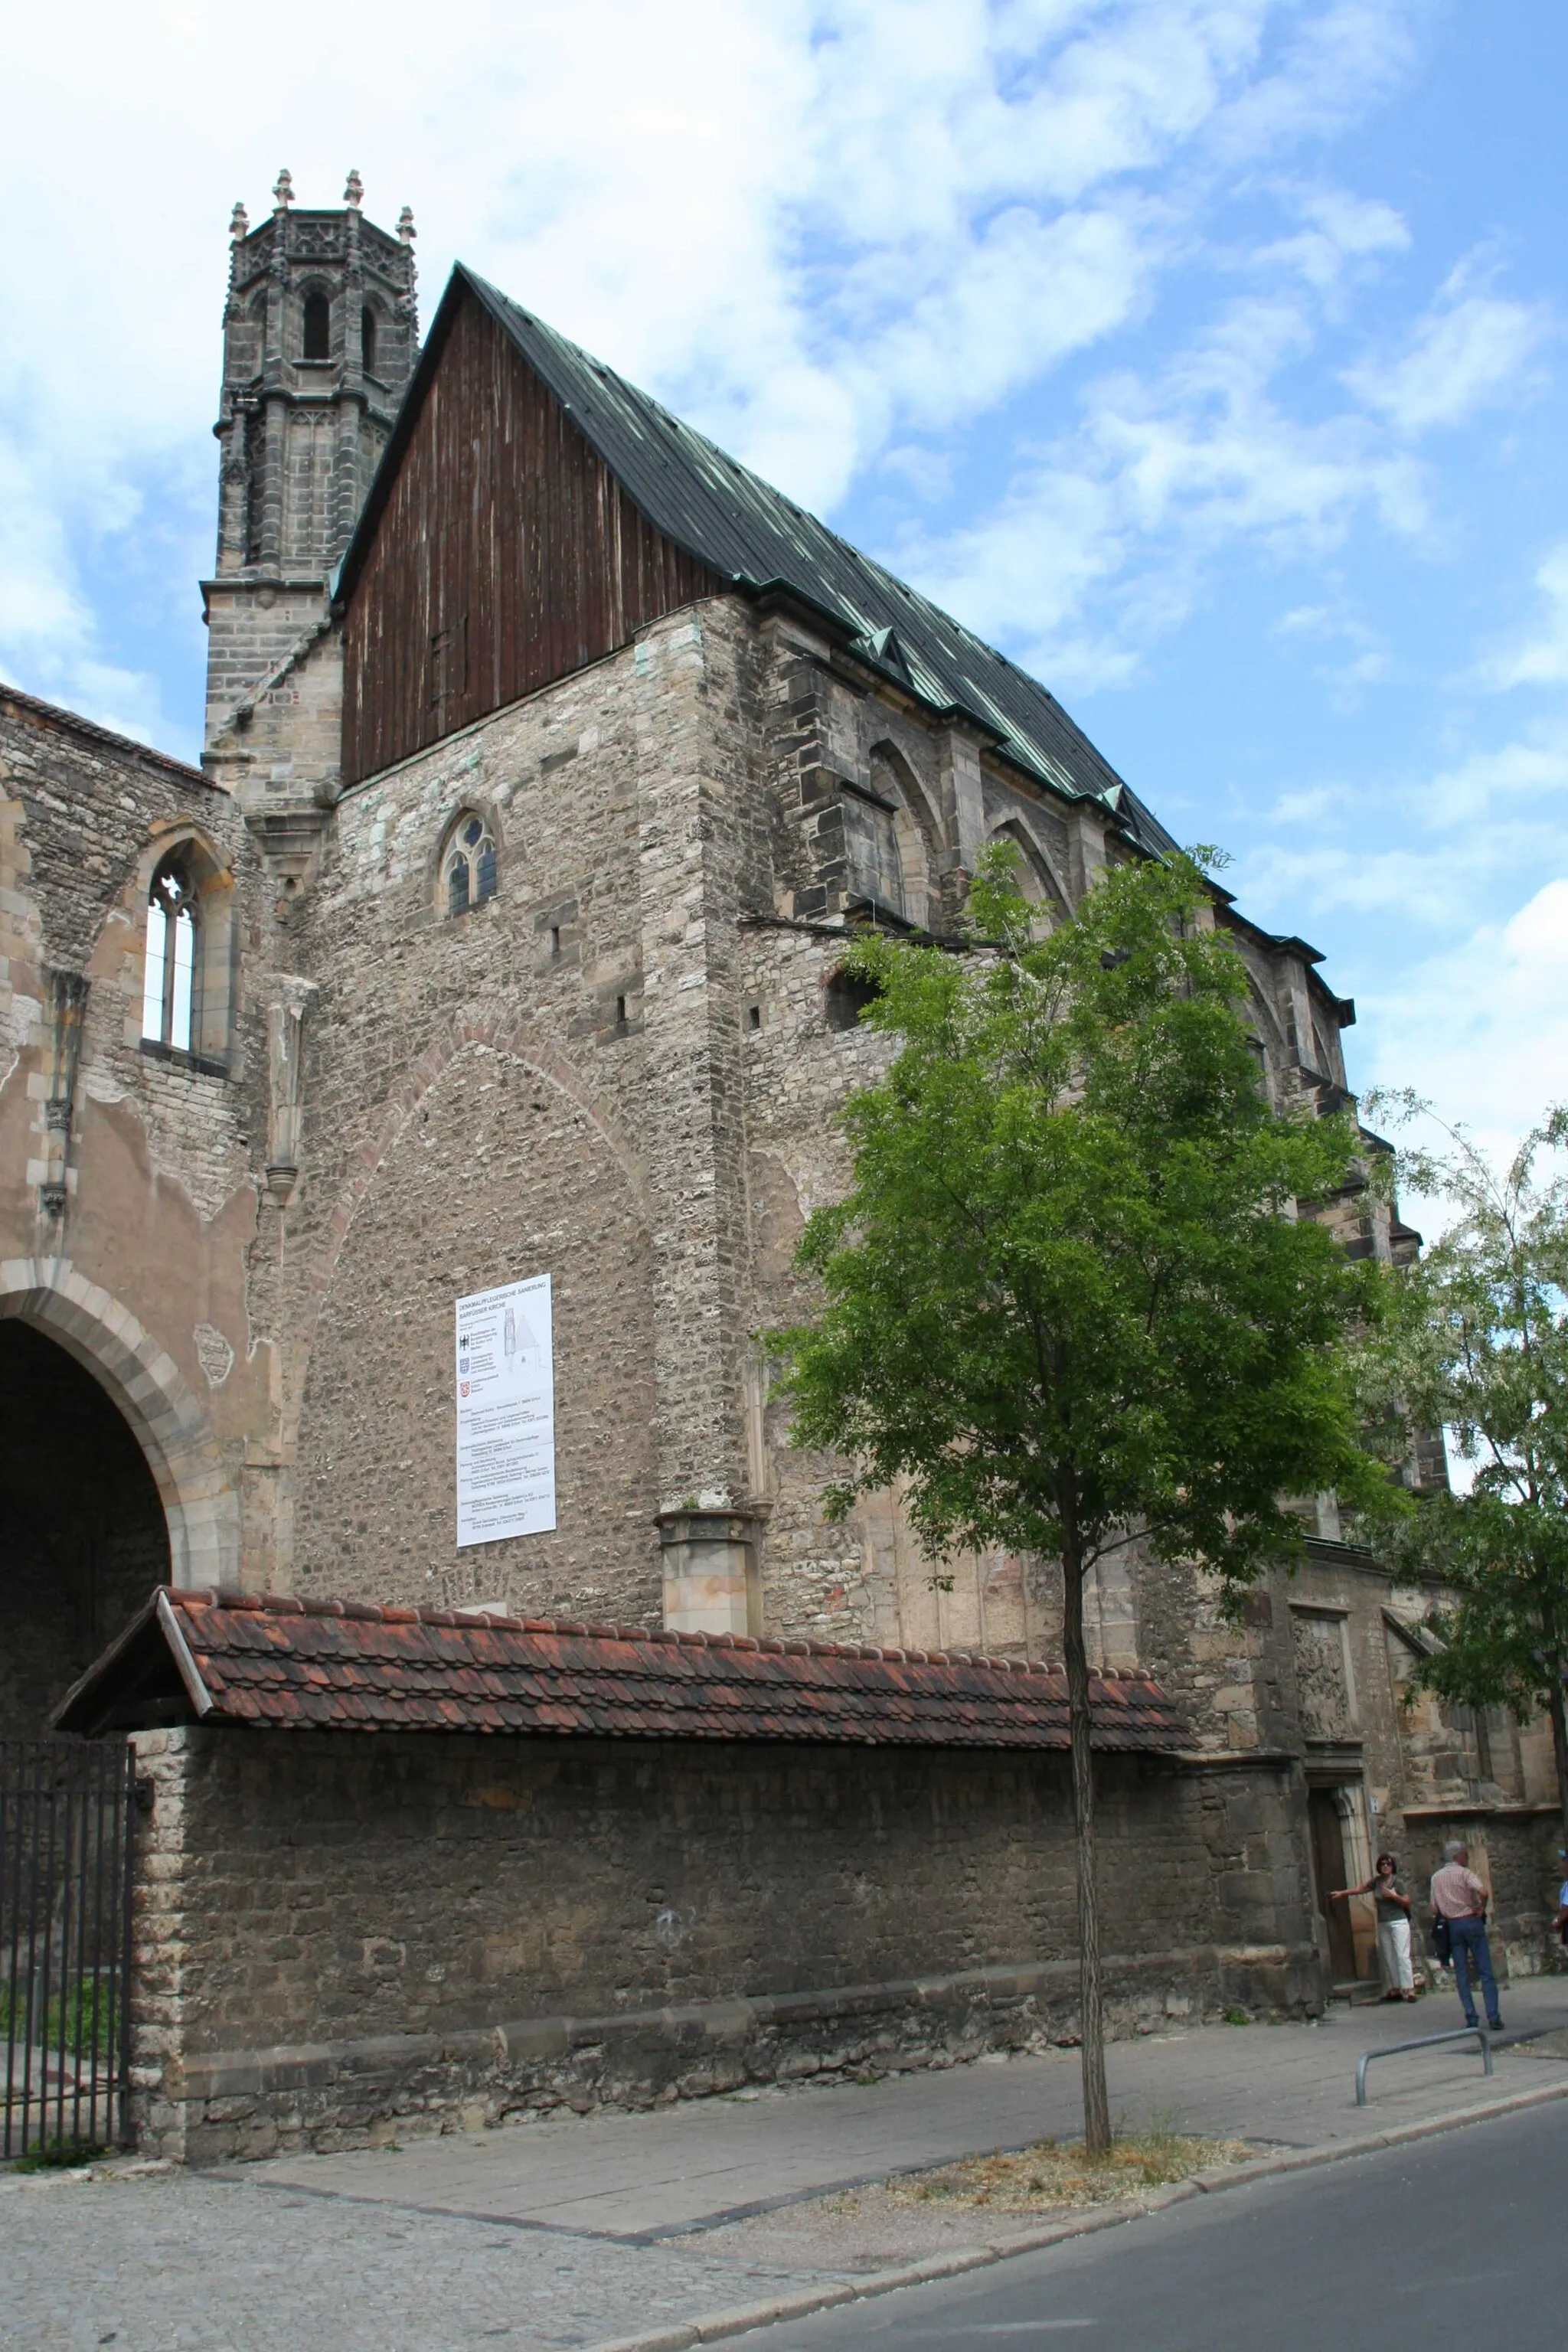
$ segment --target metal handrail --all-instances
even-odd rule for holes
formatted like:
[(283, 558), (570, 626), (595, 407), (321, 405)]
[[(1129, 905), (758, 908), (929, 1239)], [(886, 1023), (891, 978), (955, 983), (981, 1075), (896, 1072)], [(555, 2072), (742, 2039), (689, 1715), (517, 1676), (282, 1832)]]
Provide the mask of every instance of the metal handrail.
[(1364, 2053), (1358, 2062), (1356, 2073), (1356, 2104), (1362, 2107), (1367, 2104), (1366, 2079), (1367, 2070), (1374, 2059), (1472, 2038), (1479, 2040), (1483, 2059), (1485, 2074), (1489, 2078), (1495, 2073), (1490, 2032), (1486, 2026), (1477, 2025), (1422, 2037), (1395, 2044), (1385, 2045)]

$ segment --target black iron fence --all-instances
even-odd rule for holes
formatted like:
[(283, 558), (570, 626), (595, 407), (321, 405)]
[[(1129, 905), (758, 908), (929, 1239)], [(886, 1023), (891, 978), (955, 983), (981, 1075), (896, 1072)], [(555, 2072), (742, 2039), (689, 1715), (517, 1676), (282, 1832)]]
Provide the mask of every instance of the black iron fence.
[(135, 1761), (127, 1745), (44, 1738), (0, 1742), (0, 2158), (115, 2146), (124, 2138), (129, 2062), (128, 1970), (131, 1906), (131, 1843)]

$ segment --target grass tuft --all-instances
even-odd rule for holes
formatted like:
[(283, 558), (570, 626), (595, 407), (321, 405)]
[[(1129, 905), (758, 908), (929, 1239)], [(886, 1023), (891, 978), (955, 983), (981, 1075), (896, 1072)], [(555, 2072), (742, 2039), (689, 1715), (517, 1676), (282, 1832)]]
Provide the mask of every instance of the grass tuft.
[(13, 2160), (8, 2168), (16, 2173), (29, 2173), (85, 2167), (110, 2155), (111, 2150), (104, 2144), (56, 2143)]
[(1143, 2189), (1174, 2184), (1211, 2167), (1245, 2162), (1256, 2153), (1245, 2141), (1183, 2135), (1170, 2117), (1155, 2116), (1143, 2133), (1119, 2133), (1105, 2156), (1090, 2156), (1081, 2145), (1046, 2140), (1021, 2151), (968, 2158), (928, 2173), (889, 2180), (888, 2194), (895, 2203), (940, 2205), (952, 2210), (992, 2209), (1008, 2211), (1033, 2212), (1090, 2206), (1136, 2196)]

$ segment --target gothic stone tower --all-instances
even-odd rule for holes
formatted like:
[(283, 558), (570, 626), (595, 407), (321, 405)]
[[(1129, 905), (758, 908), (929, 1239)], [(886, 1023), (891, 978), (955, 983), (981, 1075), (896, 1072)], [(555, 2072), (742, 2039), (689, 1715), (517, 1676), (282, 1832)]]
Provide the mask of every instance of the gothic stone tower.
[(210, 635), (205, 739), (219, 771), (239, 757), (235, 731), (247, 730), (254, 707), (306, 654), (327, 621), (330, 575), (349, 541), (417, 353), (412, 215), (405, 206), (395, 236), (363, 217), (360, 175), (350, 173), (342, 211), (296, 211), (289, 172), (279, 173), (271, 219), (251, 231), (242, 205), (235, 207), (220, 414), (215, 428), (222, 451), (216, 576), (202, 584)]

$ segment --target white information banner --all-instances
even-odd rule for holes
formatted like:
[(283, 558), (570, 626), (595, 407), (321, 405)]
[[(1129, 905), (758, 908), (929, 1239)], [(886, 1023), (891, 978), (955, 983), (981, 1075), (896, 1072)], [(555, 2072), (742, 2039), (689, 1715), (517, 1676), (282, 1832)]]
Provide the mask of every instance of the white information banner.
[(458, 1299), (456, 1309), (457, 1457), (457, 1543), (459, 1548), (553, 1529), (556, 1524), (551, 1276), (544, 1275)]

